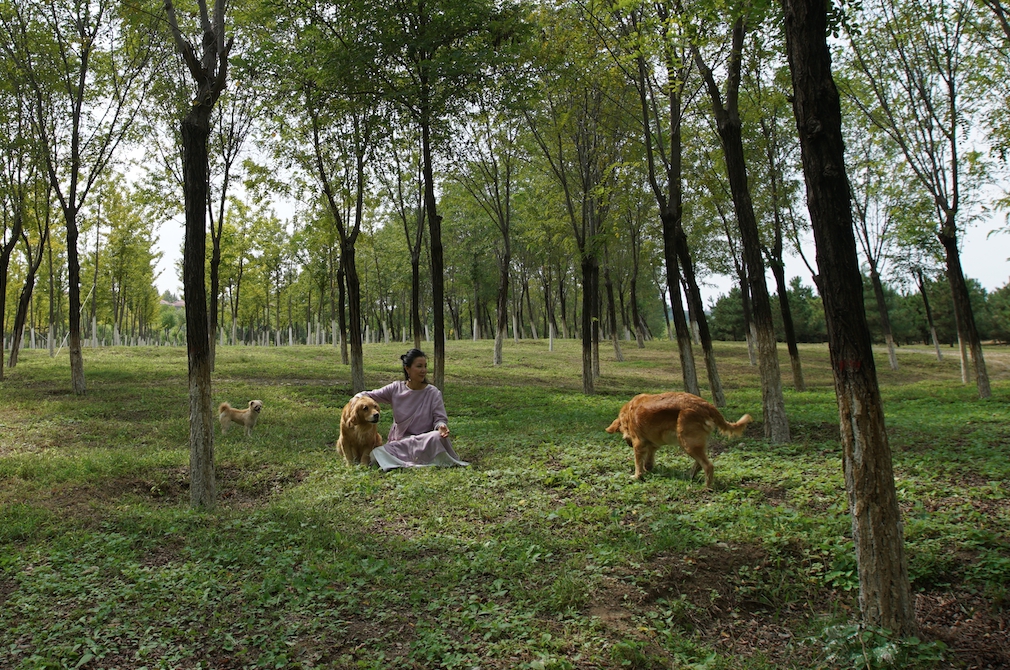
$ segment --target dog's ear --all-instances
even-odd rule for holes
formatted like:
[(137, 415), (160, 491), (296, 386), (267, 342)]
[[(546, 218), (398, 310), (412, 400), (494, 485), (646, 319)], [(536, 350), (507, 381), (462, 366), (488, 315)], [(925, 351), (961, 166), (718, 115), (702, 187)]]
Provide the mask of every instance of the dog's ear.
[(609, 433), (614, 433), (618, 432), (622, 430), (621, 420), (620, 416), (615, 419), (609, 427), (604, 430)]
[(348, 423), (352, 425), (357, 425), (361, 423), (360, 415), (362, 407), (362, 402), (360, 398), (356, 398), (351, 401), (350, 415)]

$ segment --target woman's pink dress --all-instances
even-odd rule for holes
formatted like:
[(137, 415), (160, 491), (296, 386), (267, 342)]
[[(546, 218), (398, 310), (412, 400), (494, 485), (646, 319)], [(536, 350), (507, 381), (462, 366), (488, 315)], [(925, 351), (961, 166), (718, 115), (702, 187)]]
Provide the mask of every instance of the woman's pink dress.
[(387, 442), (371, 452), (371, 462), (376, 463), (384, 470), (397, 468), (435, 465), (446, 466), (466, 466), (470, 464), (460, 460), (452, 448), (451, 441), (438, 433), (438, 426), (447, 425), (447, 417), (441, 392), (430, 383), (420, 390), (411, 390), (405, 381), (397, 381), (376, 390), (361, 392), (380, 403), (392, 405), (394, 421), (390, 429)]

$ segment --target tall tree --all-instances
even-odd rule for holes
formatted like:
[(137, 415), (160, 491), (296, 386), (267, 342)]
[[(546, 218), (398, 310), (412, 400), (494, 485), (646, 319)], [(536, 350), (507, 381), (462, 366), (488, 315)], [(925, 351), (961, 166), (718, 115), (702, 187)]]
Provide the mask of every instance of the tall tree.
[[(613, 102), (627, 83), (615, 75), (608, 63), (601, 62), (593, 45), (582, 32), (583, 16), (563, 9), (552, 16), (549, 30), (553, 33), (543, 46), (539, 109), (526, 110), (528, 125), (550, 175), (562, 192), (566, 214), (578, 248), (582, 285), (582, 370), (583, 392), (593, 394), (598, 370), (599, 312), (599, 271), (603, 224), (609, 213), (615, 166), (620, 158), (619, 146), (624, 140), (623, 112)], [(582, 53), (570, 47), (563, 54), (558, 46), (582, 39)]]
[(964, 223), (963, 203), (980, 184), (968, 171), (978, 165), (981, 155), (966, 149), (970, 119), (974, 113), (971, 86), (974, 61), (971, 42), (967, 38), (974, 6), (970, 0), (879, 0), (866, 7), (861, 35), (849, 37), (854, 67), (871, 95), (867, 100), (854, 91), (852, 96), (869, 120), (897, 144), (918, 181), (933, 196), (938, 222), (936, 234), (945, 251), (947, 279), (952, 293), (965, 376), (969, 367), (964, 350), (970, 351), (979, 397), (990, 398), (991, 391), (979, 336), (960, 259), (959, 229)]
[(227, 83), (228, 57), (233, 42), (225, 36), (225, 12), (228, 0), (215, 0), (212, 15), (205, 0), (198, 0), (199, 49), (184, 36), (172, 0), (165, 0), (164, 4), (172, 37), (193, 81), (195, 88), (192, 105), (181, 121), (186, 232), (183, 262), (183, 281), (186, 307), (188, 368), (190, 415), (190, 500), (194, 507), (214, 508), (217, 497), (213, 442), (213, 413), (211, 389), (211, 361), (205, 280), (206, 246), (209, 181), (209, 143), (211, 114)]
[(859, 601), (864, 622), (903, 636), (915, 634), (916, 625), (887, 433), (863, 303), (862, 286), (852, 222), (849, 185), (846, 177), (839, 97), (833, 81), (828, 45), (827, 4), (819, 0), (783, 0), (789, 64), (793, 76), (794, 112), (799, 133), (809, 212), (814, 234), (821, 291), (828, 327), (829, 345), (839, 412), (845, 477), (860, 583)]
[(769, 67), (781, 50), (781, 44), (767, 35), (756, 34), (744, 70), (743, 95), (748, 104), (746, 112), (755, 120), (750, 124), (760, 132), (752, 142), (761, 159), (755, 162), (757, 202), (764, 205), (759, 216), (763, 225), (762, 252), (775, 280), (781, 319), (792, 370), (794, 387), (798, 391), (805, 391), (805, 386), (785, 272), (785, 236), (798, 184), (788, 176), (794, 169), (797, 144), (792, 131), (787, 127), (791, 116), (786, 93), (789, 83), (787, 67)]
[(461, 148), (455, 155), (468, 157), (458, 159), (453, 171), (454, 177), (478, 203), (499, 234), (495, 252), (498, 268), (495, 334), (493, 365), (497, 366), (503, 364), (503, 344), (507, 331), (508, 300), (512, 259), (513, 192), (518, 164), (521, 158), (518, 119), (504, 111), (503, 100), (499, 97), (492, 97), (489, 92), (478, 97), (478, 107), (461, 134)]
[(388, 148), (390, 160), (379, 161), (387, 165), (385, 169), (379, 168), (376, 173), (392, 204), (392, 208), (402, 228), (410, 257), (411, 273), (411, 291), (409, 321), (415, 349), (420, 349), (423, 331), (421, 316), (421, 262), (425, 228), (424, 187), (419, 148), (419, 134), (410, 130), (409, 123), (393, 125), (409, 125), (407, 130), (394, 128), (390, 134)]
[(234, 86), (232, 91), (224, 94), (219, 104), (215, 106), (216, 114), (213, 131), (210, 141), (213, 158), (210, 173), (217, 177), (216, 184), (210, 184), (208, 190), (208, 214), (212, 245), (210, 261), (209, 301), (208, 305), (211, 369), (215, 367), (217, 338), (219, 326), (220, 272), (222, 253), (221, 244), (225, 211), (239, 159), (252, 132), (257, 109), (256, 89), (247, 82), (253, 77), (246, 67), (245, 71), (246, 85)]
[(441, 229), (442, 217), (438, 214), (435, 179), (435, 156), (448, 134), (448, 120), (453, 109), (462, 106), (481, 86), (487, 71), (501, 47), (521, 32), (521, 14), (513, 3), (498, 3), (487, 0), (400, 0), (390, 3), (379, 0), (365, 0), (362, 15), (369, 17), (374, 27), (375, 67), (371, 76), (380, 82), (383, 94), (414, 120), (420, 130), (425, 213), (427, 217), (432, 271), (432, 305), (434, 316), (434, 335), (433, 376), (436, 387), (444, 388), (445, 352), (445, 324), (444, 255)]
[(747, 30), (747, 22), (756, 19), (742, 12), (733, 18), (730, 33), (731, 46), (726, 67), (726, 89), (724, 94), (717, 83), (712, 68), (707, 64), (700, 48), (694, 47), (694, 59), (703, 77), (712, 105), (717, 131), (721, 141), (741, 240), (753, 313), (761, 378), (764, 427), (765, 436), (775, 442), (787, 442), (789, 438), (789, 424), (785, 409), (770, 300), (766, 283), (759, 231), (750, 192), (742, 135), (739, 102), (744, 43)]
[(683, 8), (679, 1), (645, 3), (624, 10), (620, 4), (611, 8), (618, 21), (618, 30), (631, 56), (623, 71), (636, 88), (640, 109), (640, 120), (646, 154), (648, 181), (658, 204), (663, 233), (666, 273), (685, 391), (700, 394), (690, 327), (681, 299), (681, 276), (685, 281), (692, 316), (697, 317), (711, 390), (716, 406), (725, 406), (725, 399), (714, 356), (714, 352), (684, 226), (683, 161), (683, 130), (692, 65), (689, 41), (684, 31)]
[[(909, 191), (907, 182), (901, 179), (901, 170), (895, 168), (895, 161), (901, 159), (887, 150), (887, 137), (860, 127), (848, 134), (846, 145), (848, 152), (849, 175), (857, 238), (867, 265), (885, 342), (887, 346), (890, 369), (898, 370), (894, 337), (885, 298), (882, 278), (896, 234), (896, 215)], [(917, 183), (910, 189), (914, 193)]]
[(30, 232), (26, 229), (22, 231), (22, 240), (24, 248), (26, 272), (25, 281), (19, 299), (12, 332), (9, 362), (9, 367), (16, 367), (25, 327), (28, 322), (29, 312), (40, 267), (44, 258), (50, 232), (51, 201), (48, 183), (37, 181), (34, 189), (33, 198), (32, 217), (35, 223), (34, 231)]
[[(0, 24), (4, 51), (26, 77), (31, 92), (36, 137), (43, 150), (49, 180), (63, 213), (66, 227), (69, 303), (69, 351), (73, 391), (80, 396), (86, 392), (81, 336), (80, 262), (78, 254), (79, 216), (92, 190), (130, 130), (144, 98), (152, 53), (153, 15), (148, 12), (134, 12), (114, 0), (31, 0), (3, 6)], [(139, 20), (147, 25), (132, 25)]]
[[(25, 232), (26, 220), (30, 213), (30, 198), (40, 175), (40, 156), (30, 149), (33, 144), (30, 98), (24, 77), (9, 59), (3, 59), (0, 81), (0, 332), (6, 322), (6, 302), (11, 259), (17, 245), (24, 240), (30, 268), (35, 269), (27, 236)], [(3, 347), (5, 339), (0, 334), (0, 382), (4, 377)], [(12, 367), (16, 359), (16, 344), (12, 343), (11, 359)], [(15, 325), (14, 342), (20, 336)], [(30, 271), (29, 282), (33, 281), (34, 271)]]

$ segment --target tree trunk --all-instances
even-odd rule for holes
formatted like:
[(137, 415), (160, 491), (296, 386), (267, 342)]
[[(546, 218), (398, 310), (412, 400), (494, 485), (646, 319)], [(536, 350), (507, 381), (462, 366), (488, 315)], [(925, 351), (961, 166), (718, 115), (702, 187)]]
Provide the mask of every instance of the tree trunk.
[(737, 106), (740, 68), (745, 32), (745, 20), (741, 17), (736, 20), (733, 31), (733, 46), (729, 66), (727, 104), (723, 105), (722, 98), (711, 71), (703, 62), (699, 52), (695, 50), (695, 60), (705, 77), (716, 121), (716, 128), (721, 140), (734, 208), (740, 233), (752, 304), (762, 389), (762, 402), (765, 437), (776, 443), (789, 442), (789, 426), (784, 404), (774, 328), (762, 257), (760, 236), (749, 190), (740, 119)]
[(839, 411), (845, 476), (860, 583), (859, 601), (864, 622), (908, 637), (916, 632), (914, 604), (911, 595), (887, 434), (863, 303), (862, 286), (852, 222), (850, 195), (844, 164), (840, 104), (830, 70), (830, 54), (826, 40), (826, 4), (817, 0), (783, 0), (789, 63), (793, 78), (794, 112), (799, 133), (809, 209), (813, 229)]
[[(26, 259), (28, 263), (28, 270), (25, 284), (20, 296), (13, 329), (9, 364), (10, 369), (16, 368), (25, 324), (28, 318), (29, 309), (36, 281), (37, 273), (43, 259), (45, 246), (49, 233), (48, 222), (38, 248), (38, 257), (33, 257), (27, 236), (22, 233), (22, 238), (26, 248)], [(0, 380), (3, 380), (2, 361), (2, 356), (0, 356)], [(4, 311), (0, 309), (0, 315)], [(4, 299), (0, 295), (0, 300)]]
[(776, 341), (769, 296), (765, 282), (764, 267), (761, 257), (759, 234), (747, 183), (742, 141), (739, 124), (719, 125), (726, 155), (726, 160), (743, 247), (743, 258), (747, 268), (748, 292), (751, 304), (752, 324), (762, 385), (762, 402), (765, 437), (776, 443), (789, 442), (789, 429), (782, 392)]
[(783, 323), (784, 332), (790, 359), (795, 389), (800, 392), (805, 392), (805, 383), (795, 333), (788, 296), (788, 291), (785, 279), (785, 273), (783, 265), (779, 262), (775, 261), (770, 263), (776, 283), (780, 306), (780, 311)]
[(888, 351), (889, 366), (893, 370), (898, 370), (898, 366), (893, 335), (881, 279), (876, 269), (875, 263), (870, 262), (870, 277), (883, 333)]
[(206, 223), (208, 184), (208, 147), (210, 107), (202, 105), (193, 107), (182, 122), (183, 163), (186, 225), (183, 263), (189, 382), (190, 426), (190, 499), (193, 506), (209, 509), (215, 507), (217, 499), (213, 436), (213, 415), (211, 385), (211, 361), (205, 280), (206, 250)]
[(345, 278), (346, 274), (343, 255), (342, 254), (338, 264), (337, 280), (338, 300), (337, 318), (340, 337), (341, 361), (342, 365), (349, 365), (349, 359), (347, 331), (346, 300), (346, 282)]
[(444, 393), (445, 347), (444, 302), (444, 258), (441, 231), (442, 218), (436, 211), (437, 202), (434, 193), (430, 111), (426, 103), (431, 99), (426, 77), (422, 82), (422, 111), (421, 116), (423, 173), (424, 183), (424, 205), (428, 220), (431, 256), (432, 303), (434, 326), (434, 385)]
[(676, 215), (671, 213), (661, 213), (664, 244), (664, 254), (667, 272), (667, 286), (669, 294), (682, 371), (682, 377), (685, 391), (696, 395), (700, 393), (692, 347), (692, 339), (681, 296), (680, 283), (680, 267), (676, 251)]
[(66, 212), (69, 309), (69, 352), (73, 392), (77, 395), (85, 395), (86, 387), (82, 351), (81, 328), (80, 265), (77, 244), (79, 234), (77, 222), (77, 212), (76, 208), (70, 208)]
[(633, 275), (631, 279), (630, 294), (632, 320), (635, 334), (637, 348), (641, 349), (645, 349), (645, 334), (641, 317), (638, 307), (638, 292), (637, 288), (638, 280), (638, 264), (636, 259)]
[(703, 351), (710, 390), (714, 404), (718, 407), (726, 407), (726, 399), (717, 366), (711, 334), (708, 324), (701, 295), (687, 243), (687, 237), (682, 225), (678, 225), (676, 236), (676, 250), (683, 273), (686, 286), (686, 291), (692, 314), (696, 316), (696, 321), (698, 328), (698, 334)]
[(921, 269), (916, 271), (916, 276), (919, 289), (923, 299), (928, 326), (937, 357), (937, 361), (942, 361), (942, 355), (936, 332), (934, 321), (927, 294), (923, 275)]
[(352, 384), (352, 389), (355, 394), (366, 389), (364, 377), (363, 362), (362, 323), (360, 291), (360, 282), (356, 268), (355, 255), (355, 247), (353, 239), (348, 238), (346, 243), (342, 245), (341, 256), (344, 262), (344, 268), (347, 291), (348, 309), (348, 336), (350, 348), (350, 360)]
[(598, 273), (596, 259), (587, 252), (583, 252), (581, 264), (583, 291), (582, 330), (582, 371), (583, 391), (587, 396), (595, 393), (593, 367), (594, 360), (593, 341), (597, 317), (594, 308), (597, 302), (595, 298), (598, 291)]
[(991, 390), (979, 336), (976, 326), (970, 301), (970, 297), (961, 266), (957, 243), (956, 232), (946, 232), (955, 230), (952, 221), (937, 235), (946, 252), (946, 272), (952, 295), (959, 337), (962, 343), (970, 351), (979, 398), (991, 398)]
[(609, 260), (604, 267), (604, 282), (607, 296), (608, 306), (610, 316), (609, 323), (610, 336), (615, 354), (615, 360), (619, 362), (625, 361), (624, 359), (618, 335), (614, 290), (609, 268)]
[(508, 292), (509, 284), (509, 268), (511, 261), (509, 242), (506, 238), (505, 243), (505, 249), (502, 256), (499, 260), (499, 272), (497, 292), (496, 315), (496, 325), (493, 358), (493, 365), (498, 366), (503, 364), (503, 343), (507, 333)]

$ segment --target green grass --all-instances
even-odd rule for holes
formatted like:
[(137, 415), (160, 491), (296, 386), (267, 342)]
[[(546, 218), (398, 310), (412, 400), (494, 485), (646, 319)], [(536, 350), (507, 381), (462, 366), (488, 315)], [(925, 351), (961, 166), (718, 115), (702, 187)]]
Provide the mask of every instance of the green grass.
[[(760, 388), (743, 344), (719, 343), (717, 353), (731, 421), (748, 411), (759, 421), (739, 440), (713, 440), (715, 491), (687, 479), (690, 461), (673, 447), (660, 451), (656, 472), (635, 483), (630, 448), (604, 429), (632, 394), (681, 388), (676, 349), (670, 342), (624, 343), (624, 363), (606, 345), (596, 395), (582, 395), (578, 342), (506, 342), (504, 366), (492, 367), (492, 342), (447, 342), (445, 397), (456, 450), (471, 468), (392, 471), (346, 467), (334, 451), (341, 408), (351, 395), (350, 372), (333, 347), (220, 348), (213, 383), (215, 400), (240, 405), (259, 397), (266, 407), (252, 436), (214, 434), (220, 503), (212, 513), (191, 510), (188, 493), (188, 406), (185, 349), (85, 349), (86, 397), (71, 394), (67, 360), (28, 350), (0, 386), (0, 668), (668, 668), (959, 667), (1010, 662), (1006, 612), (1010, 567), (1010, 453), (1008, 352), (987, 349), (994, 398), (980, 401), (973, 386), (963, 385), (952, 353), (939, 363), (926, 351), (899, 350), (901, 368), (891, 372), (882, 353), (877, 360), (922, 637), (902, 644), (858, 627), (858, 589), (838, 440), (837, 413), (826, 346), (801, 349), (808, 392), (794, 393), (784, 352), (781, 365), (793, 442), (772, 446), (762, 439)], [(374, 388), (397, 378), (401, 344), (365, 346), (365, 383)]]

